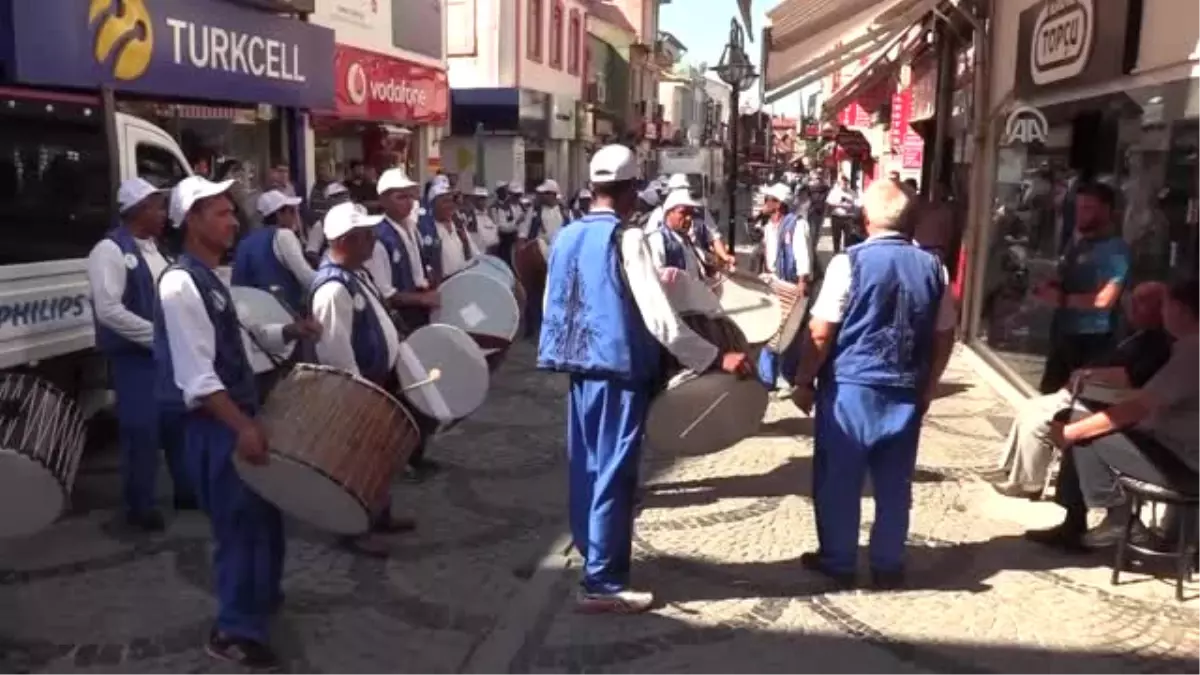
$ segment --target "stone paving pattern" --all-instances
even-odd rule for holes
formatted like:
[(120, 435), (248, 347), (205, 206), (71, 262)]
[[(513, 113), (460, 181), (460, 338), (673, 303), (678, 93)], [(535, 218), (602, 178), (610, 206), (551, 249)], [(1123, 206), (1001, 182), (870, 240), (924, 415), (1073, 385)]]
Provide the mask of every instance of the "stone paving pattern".
[[(1197, 600), (1174, 603), (1169, 582), (1130, 573), (1118, 588), (1108, 585), (1109, 554), (1081, 558), (1056, 555), (1019, 538), (1023, 528), (1054, 523), (1057, 507), (997, 497), (976, 475), (992, 463), (1011, 412), (956, 355), (924, 429), (915, 496), (910, 559), (912, 589), (892, 592), (836, 591), (797, 564), (799, 554), (816, 546), (810, 499), (811, 423), (786, 401), (773, 402), (759, 434), (725, 451), (705, 456), (646, 457), (647, 500), (637, 524), (635, 582), (657, 592), (664, 604), (640, 617), (583, 616), (571, 611), (577, 565), (555, 550), (564, 531), (563, 378), (532, 371), (533, 349), (520, 344), (494, 380), (489, 401), (474, 417), (437, 439), (431, 453), (449, 465), (446, 472), (425, 485), (397, 484), (395, 512), (419, 518), (418, 532), (393, 537), (395, 555), (387, 562), (358, 557), (334, 547), (329, 536), (290, 522), (285, 582), (286, 606), (275, 627), (276, 641), (292, 672), (457, 672), (465, 669), (516, 672), (907, 672), (930, 671), (979, 672), (1197, 672)], [(93, 458), (76, 486), (74, 512), (53, 528), (30, 539), (0, 541), (0, 672), (219, 672), (228, 667), (207, 658), (201, 646), (214, 610), (207, 524), (197, 513), (176, 516), (163, 536), (134, 535), (116, 523), (118, 476), (104, 458)], [(517, 636), (497, 648), (493, 638), (502, 631)], [(872, 508), (864, 504), (864, 535)], [(531, 597), (537, 581), (548, 590)]]

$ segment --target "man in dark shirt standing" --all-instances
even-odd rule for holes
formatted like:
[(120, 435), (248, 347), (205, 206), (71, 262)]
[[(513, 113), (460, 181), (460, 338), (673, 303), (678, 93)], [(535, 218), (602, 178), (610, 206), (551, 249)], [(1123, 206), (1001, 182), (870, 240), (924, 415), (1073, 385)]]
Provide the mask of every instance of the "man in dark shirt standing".
[[(1172, 340), (1162, 325), (1162, 307), (1167, 295), (1167, 286), (1158, 282), (1147, 282), (1136, 287), (1131, 295), (1128, 319), (1135, 331), (1111, 352), (1074, 373), (1090, 385), (1081, 394), (1086, 408), (1089, 400), (1099, 398), (1103, 390), (1126, 390), (1140, 387), (1152, 377), (1170, 357)], [(1008, 435), (997, 474), (996, 490), (1005, 496), (1036, 498), (1041, 494), (1053, 453), (1049, 438), (1054, 416), (1070, 406), (1072, 395), (1064, 388), (1053, 393), (1030, 399), (1021, 406)]]
[(1123, 239), (1114, 233), (1112, 224), (1113, 190), (1102, 183), (1090, 183), (1078, 186), (1075, 195), (1076, 235), (1060, 261), (1058, 278), (1040, 286), (1034, 294), (1040, 301), (1055, 308), (1050, 337), (1050, 348), (1040, 389), (1043, 394), (1053, 393), (1066, 385), (1074, 371), (1094, 361), (1111, 350), (1116, 326), (1115, 312), (1127, 281), (1130, 264), (1130, 252)]

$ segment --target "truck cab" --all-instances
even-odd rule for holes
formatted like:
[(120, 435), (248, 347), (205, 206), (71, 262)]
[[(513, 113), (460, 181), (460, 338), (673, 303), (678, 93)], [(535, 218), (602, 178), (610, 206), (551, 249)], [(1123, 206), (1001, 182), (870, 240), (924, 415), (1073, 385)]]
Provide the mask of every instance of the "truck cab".
[(87, 416), (107, 405), (107, 376), (103, 360), (94, 349), (93, 317), (85, 260), (92, 248), (116, 222), (115, 189), (121, 180), (138, 176), (167, 189), (192, 172), (179, 146), (165, 131), (145, 120), (109, 109), (99, 96), (0, 86), (0, 224), (4, 242), (0, 249), (0, 369), (30, 372), (50, 380), (75, 397)]

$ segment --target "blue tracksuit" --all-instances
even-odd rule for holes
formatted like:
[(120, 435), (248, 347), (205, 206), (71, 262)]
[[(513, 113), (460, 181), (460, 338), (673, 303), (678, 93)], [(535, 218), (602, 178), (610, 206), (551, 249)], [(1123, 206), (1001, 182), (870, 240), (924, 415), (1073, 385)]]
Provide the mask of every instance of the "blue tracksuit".
[(618, 269), (620, 220), (612, 212), (594, 212), (560, 232), (550, 255), (547, 283), (547, 303), (539, 341), (538, 368), (571, 374), (567, 406), (567, 449), (569, 465), (569, 519), (574, 543), (585, 559), (583, 586), (587, 592), (610, 593), (626, 589), (629, 585), (634, 501), (645, 420), (660, 365), (661, 347), (647, 329)]
[[(213, 565), (219, 605), (216, 627), (225, 633), (266, 643), (269, 617), (281, 600), (281, 583), (285, 545), (281, 514), (276, 507), (262, 499), (241, 480), (232, 461), (237, 438), (234, 431), (201, 408), (187, 410), (175, 381), (168, 340), (189, 341), (188, 335), (168, 335), (160, 307), (155, 316), (155, 356), (158, 366), (157, 395), (161, 403), (181, 416), (184, 427), (186, 465), (196, 488), (198, 500), (210, 518), (215, 544)], [(198, 289), (214, 331), (216, 345), (213, 368), (229, 396), (245, 414), (252, 416), (259, 412), (254, 373), (244, 349), (234, 304), (226, 285), (203, 263), (186, 253), (171, 268), (188, 271)]]
[(815, 405), (815, 443), (813, 493), (822, 564), (830, 572), (850, 575), (856, 567), (861, 495), (865, 474), (870, 470), (876, 508), (870, 543), (871, 568), (881, 572), (900, 571), (909, 524), (911, 486), (921, 422), (921, 400), (929, 377), (938, 309), (944, 289), (941, 264), (935, 256), (912, 245), (906, 237), (874, 238), (848, 249), (853, 278), (845, 313), (833, 347), (819, 376)]
[[(125, 509), (133, 517), (145, 516), (154, 510), (159, 449), (164, 449), (177, 498), (189, 499), (192, 492), (182, 466), (182, 446), (178, 422), (169, 415), (161, 415), (154, 394), (156, 372), (153, 352), (142, 345), (130, 341), (97, 321), (95, 326), (97, 346), (108, 358), (112, 368), (111, 375), (117, 399), (116, 406), (120, 435), (121, 465)], [(126, 262), (126, 280), (122, 303), (130, 312), (148, 321), (153, 320), (156, 296), (154, 281), (136, 241), (127, 228), (120, 226), (109, 232), (108, 238), (120, 248)]]
[[(798, 364), (799, 351), (801, 340), (795, 339), (782, 355), (777, 354), (768, 347), (763, 347), (759, 354), (758, 365), (758, 378), (770, 390), (775, 390), (777, 378), (782, 374), (789, 379), (793, 377)], [(792, 244), (798, 221), (795, 215), (789, 213), (782, 219), (778, 232), (778, 242), (775, 263), (775, 274), (780, 280), (796, 284), (799, 280), (795, 254)]]

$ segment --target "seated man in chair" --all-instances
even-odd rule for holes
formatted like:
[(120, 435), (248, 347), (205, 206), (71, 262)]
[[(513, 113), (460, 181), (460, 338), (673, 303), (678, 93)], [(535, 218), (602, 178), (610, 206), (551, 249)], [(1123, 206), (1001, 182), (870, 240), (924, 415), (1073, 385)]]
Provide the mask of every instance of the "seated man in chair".
[[(1200, 461), (1200, 386), (1197, 373), (1200, 368), (1200, 292), (1195, 278), (1171, 286), (1163, 311), (1163, 324), (1175, 339), (1170, 360), (1133, 396), (1099, 413), (1076, 417), (1071, 423), (1057, 422), (1051, 426), (1050, 440), (1066, 452), (1059, 479), (1057, 500), (1067, 509), (1066, 521), (1052, 529), (1027, 532), (1027, 537), (1035, 541), (1068, 549), (1101, 548), (1115, 544), (1120, 538), (1129, 506), (1116, 480), (1117, 474), (1184, 492), (1195, 492)], [(1086, 532), (1087, 508), (1107, 508), (1106, 520), (1093, 531)]]
[[(1083, 408), (1100, 409), (1090, 403), (1105, 391), (1136, 389), (1143, 386), (1170, 358), (1172, 338), (1162, 327), (1162, 309), (1167, 293), (1167, 286), (1159, 282), (1146, 282), (1136, 287), (1131, 295), (1128, 318), (1134, 332), (1117, 346), (1110, 355), (1076, 372), (1071, 380), (1077, 383), (1081, 377), (1087, 384), (1080, 397), (1084, 403)], [(1032, 398), (1021, 404), (1008, 435), (995, 477), (994, 487), (1002, 495), (1035, 499), (1041, 495), (1053, 454), (1048, 435), (1055, 415), (1070, 406), (1071, 392), (1064, 388), (1054, 393)]]

